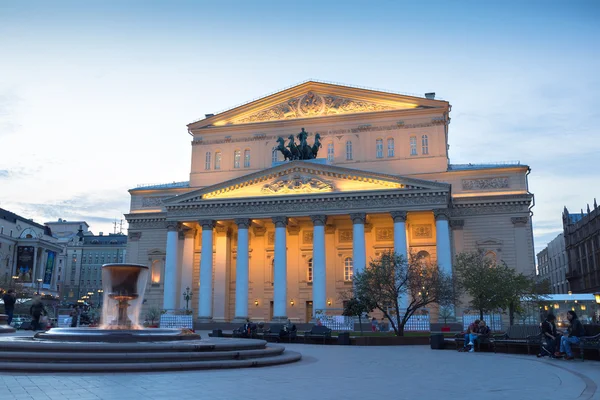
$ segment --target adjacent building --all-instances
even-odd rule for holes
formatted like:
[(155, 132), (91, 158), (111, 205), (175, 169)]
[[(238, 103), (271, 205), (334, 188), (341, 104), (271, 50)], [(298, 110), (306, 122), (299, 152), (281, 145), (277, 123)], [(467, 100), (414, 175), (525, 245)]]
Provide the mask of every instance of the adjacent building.
[(565, 245), (564, 234), (562, 233), (548, 243), (547, 247), (537, 254), (538, 266), (538, 274), (540, 279), (550, 281), (551, 293), (556, 294), (567, 294), (570, 290), (569, 283), (566, 278), (568, 267), (568, 262), (566, 249)]
[(9, 286), (14, 283), (19, 283), (48, 294), (57, 294), (57, 283), (60, 279), (64, 260), (60, 257), (63, 249), (57, 239), (53, 237), (50, 228), (40, 224), (4, 209), (0, 208), (0, 286)]
[(109, 263), (124, 262), (126, 253), (127, 236), (123, 234), (113, 233), (106, 235), (102, 232), (96, 235), (89, 231), (89, 225), (84, 221), (67, 221), (60, 218), (58, 221), (44, 223), (51, 228), (53, 233), (63, 246), (63, 253), (65, 260), (65, 269), (59, 280), (59, 291), (61, 298), (69, 302), (75, 302), (82, 297), (91, 293), (89, 301), (95, 303), (100, 301), (98, 291), (102, 289), (101, 265)]
[(586, 214), (583, 210), (578, 214), (571, 214), (565, 206), (563, 214), (563, 229), (568, 262), (567, 280), (573, 293), (593, 293), (600, 292), (600, 211), (595, 198), (592, 210), (588, 204)]
[(405, 255), (409, 252), (434, 261), (447, 273), (453, 274), (453, 257), (461, 251), (480, 251), (529, 276), (535, 273), (531, 217), (532, 195), (528, 190), (529, 166), (518, 163), (450, 164), (448, 142), (451, 105), (429, 93), (422, 97), (310, 81), (187, 125), (192, 151), (189, 181), (131, 189), (127, 261), (149, 266), (151, 274), (146, 293), (148, 305), (168, 310), (186, 308), (182, 294), (188, 286), (193, 293), (191, 306), (198, 321), (279, 320), (309, 321), (318, 310), (341, 309), (340, 293), (352, 288), (352, 274), (365, 268), (367, 261), (390, 249)]

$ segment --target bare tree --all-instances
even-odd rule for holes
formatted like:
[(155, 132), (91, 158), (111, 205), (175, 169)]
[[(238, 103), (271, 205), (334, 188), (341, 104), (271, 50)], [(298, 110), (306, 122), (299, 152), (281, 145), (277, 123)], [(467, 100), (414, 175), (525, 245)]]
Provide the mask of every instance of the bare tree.
[[(365, 270), (354, 275), (355, 297), (362, 299), (381, 311), (389, 321), (397, 336), (403, 336), (405, 326), (411, 316), (421, 309), (431, 304), (452, 303), (455, 299), (455, 292), (452, 278), (443, 273), (436, 265), (411, 255), (409, 259), (393, 252), (385, 252), (379, 257), (371, 261)], [(406, 310), (401, 309), (400, 299), (403, 295), (407, 297), (407, 305)]]

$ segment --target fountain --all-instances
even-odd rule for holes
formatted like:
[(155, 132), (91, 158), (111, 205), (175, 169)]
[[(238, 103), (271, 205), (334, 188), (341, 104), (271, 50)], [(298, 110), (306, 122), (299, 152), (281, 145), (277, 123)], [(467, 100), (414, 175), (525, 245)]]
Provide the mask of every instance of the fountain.
[(284, 346), (268, 345), (264, 340), (219, 338), (201, 339), (199, 334), (180, 329), (144, 328), (139, 325), (139, 317), (148, 275), (148, 266), (133, 264), (104, 264), (102, 268), (104, 296), (101, 328), (53, 328), (46, 332), (35, 333), (34, 337), (12, 337), (0, 338), (0, 371), (43, 371), (47, 372), (74, 371), (93, 371), (98, 372), (175, 370), (252, 367), (274, 365), (299, 361), (301, 357), (300, 353), (285, 351)]

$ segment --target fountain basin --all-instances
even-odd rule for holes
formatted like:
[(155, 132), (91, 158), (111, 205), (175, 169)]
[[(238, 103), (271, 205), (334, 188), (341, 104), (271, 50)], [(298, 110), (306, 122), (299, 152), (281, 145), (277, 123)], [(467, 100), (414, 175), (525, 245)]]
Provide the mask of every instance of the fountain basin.
[(48, 331), (35, 334), (34, 339), (71, 342), (92, 342), (115, 343), (157, 342), (164, 341), (199, 340), (201, 335), (184, 332), (180, 329), (111, 329), (89, 328), (53, 328)]

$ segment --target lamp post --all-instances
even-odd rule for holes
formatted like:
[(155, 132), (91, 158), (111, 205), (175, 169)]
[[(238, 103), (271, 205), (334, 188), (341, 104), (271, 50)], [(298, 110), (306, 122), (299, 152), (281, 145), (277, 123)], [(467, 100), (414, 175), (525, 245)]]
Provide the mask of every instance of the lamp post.
[(35, 294), (39, 295), (40, 293), (40, 286), (43, 280), (41, 278), (37, 278), (39, 279), (36, 279), (37, 285), (37, 293)]
[(600, 304), (600, 292), (596, 293), (594, 293), (595, 300), (597, 304)]
[(186, 291), (183, 294), (184, 299), (186, 302), (186, 311), (188, 311), (189, 302), (193, 295), (193, 292), (191, 292), (189, 287), (186, 287)]
[(17, 275), (13, 275), (12, 278), (13, 282), (13, 286), (17, 287), (15, 286), (17, 285), (19, 280), (19, 276)]

